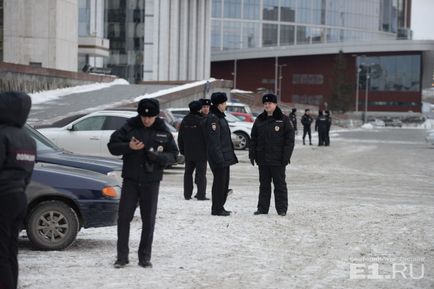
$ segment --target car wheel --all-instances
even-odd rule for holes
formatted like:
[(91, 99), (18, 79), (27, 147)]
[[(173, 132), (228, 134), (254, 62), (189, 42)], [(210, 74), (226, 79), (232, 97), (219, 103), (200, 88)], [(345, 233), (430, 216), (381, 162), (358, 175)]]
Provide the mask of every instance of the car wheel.
[(240, 143), (235, 146), (235, 149), (242, 150), (248, 148), (249, 142), (249, 137), (246, 133), (242, 132), (235, 132), (235, 134), (239, 137), (240, 141)]
[(47, 201), (39, 204), (32, 210), (28, 216), (27, 223), (27, 234), (34, 247), (40, 250), (63, 250), (72, 244), (76, 237), (79, 230), (79, 221), (75, 211), (65, 203), (58, 201)]

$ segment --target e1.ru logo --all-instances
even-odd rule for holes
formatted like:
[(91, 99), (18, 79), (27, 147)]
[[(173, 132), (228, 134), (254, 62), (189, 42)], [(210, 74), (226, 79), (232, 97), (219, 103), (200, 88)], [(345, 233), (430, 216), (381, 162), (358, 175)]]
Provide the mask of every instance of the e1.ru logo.
[(390, 265), (382, 265), (385, 266), (391, 266), (391, 274), (380, 274), (379, 263), (373, 263), (370, 265), (363, 263), (354, 263), (350, 265), (350, 279), (370, 279), (374, 280), (395, 279), (400, 276), (405, 279), (422, 279), (424, 276), (424, 263), (414, 267), (414, 264), (400, 263), (393, 263)]

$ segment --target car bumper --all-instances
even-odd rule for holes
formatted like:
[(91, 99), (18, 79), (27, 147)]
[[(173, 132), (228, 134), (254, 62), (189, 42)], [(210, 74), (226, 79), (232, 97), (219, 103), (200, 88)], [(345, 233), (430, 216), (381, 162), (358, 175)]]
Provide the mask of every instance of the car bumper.
[(118, 211), (119, 205), (119, 200), (105, 200), (97, 201), (94, 200), (90, 201), (84, 201), (80, 202), (80, 210), (84, 228), (112, 226), (117, 224)]

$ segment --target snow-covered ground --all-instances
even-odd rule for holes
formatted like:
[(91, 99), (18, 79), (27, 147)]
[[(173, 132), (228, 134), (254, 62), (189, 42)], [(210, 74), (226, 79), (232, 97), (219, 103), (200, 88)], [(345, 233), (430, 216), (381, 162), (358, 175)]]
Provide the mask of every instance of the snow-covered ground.
[[(289, 192), (289, 209), (286, 217), (277, 216), (273, 204), (268, 215), (254, 216), (259, 185), (257, 167), (252, 167), (248, 161), (246, 152), (237, 152), (240, 162), (231, 168), (231, 187), (235, 193), (228, 198), (226, 208), (234, 212), (230, 217), (215, 217), (210, 215), (210, 202), (184, 201), (182, 191), (182, 169), (172, 169), (165, 174), (160, 191), (159, 207), (153, 249), (153, 269), (143, 269), (137, 265), (137, 251), (141, 227), (138, 212), (132, 224), (130, 242), (130, 265), (122, 269), (113, 269), (116, 251), (116, 227), (81, 230), (76, 242), (67, 250), (59, 252), (40, 252), (32, 250), (28, 241), (22, 241), (19, 256), (20, 265), (19, 288), (43, 289), (54, 288), (254, 288), (434, 288), (434, 184), (434, 147), (423, 143), (423, 130), (391, 129), (340, 130), (333, 133), (331, 147), (302, 146), (298, 138), (291, 165), (287, 169), (287, 180)], [(211, 187), (212, 176), (208, 175), (208, 195)], [(388, 275), (390, 279), (377, 279)]]

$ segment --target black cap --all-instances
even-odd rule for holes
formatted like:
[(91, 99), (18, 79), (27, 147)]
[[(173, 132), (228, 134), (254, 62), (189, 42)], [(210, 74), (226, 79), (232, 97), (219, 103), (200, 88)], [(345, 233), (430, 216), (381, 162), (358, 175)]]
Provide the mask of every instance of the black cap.
[(156, 116), (158, 115), (160, 111), (159, 106), (159, 101), (155, 99), (151, 98), (147, 98), (140, 100), (137, 110), (138, 114), (142, 116)]
[(262, 103), (268, 102), (277, 103), (277, 96), (274, 94), (267, 94), (263, 95), (262, 99)]
[(305, 109), (305, 112), (309, 112), (311, 110), (309, 109)]
[(216, 106), (227, 101), (227, 98), (226, 93), (222, 92), (216, 92), (211, 94), (211, 100), (212, 104)]
[(190, 112), (199, 112), (199, 111), (202, 107), (202, 103), (199, 101), (193, 101), (189, 103), (189, 106)]
[(297, 111), (296, 108), (293, 108), (292, 111), (294, 113)]
[(201, 99), (200, 100), (200, 101), (202, 105), (202, 106), (206, 105), (210, 106), (211, 105), (211, 101), (212, 100), (203, 98)]

